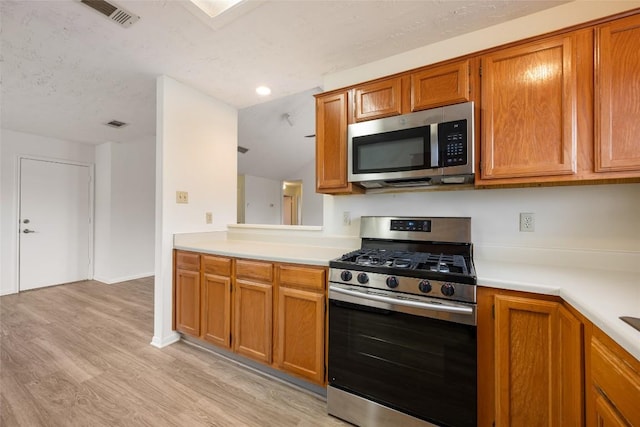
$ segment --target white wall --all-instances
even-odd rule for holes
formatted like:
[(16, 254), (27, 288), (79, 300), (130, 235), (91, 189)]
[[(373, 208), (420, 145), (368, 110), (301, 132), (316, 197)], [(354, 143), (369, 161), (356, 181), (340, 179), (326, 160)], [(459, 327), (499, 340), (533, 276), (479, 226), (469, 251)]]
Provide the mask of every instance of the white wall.
[(244, 174), (244, 193), (245, 201), (244, 205), (245, 213), (245, 224), (281, 224), (282, 186), (282, 181), (259, 177)]
[(154, 275), (155, 208), (155, 136), (150, 136), (134, 141), (130, 141), (125, 144), (111, 143), (102, 144), (96, 148), (96, 211), (95, 226), (96, 238), (95, 271), (94, 278), (105, 283), (114, 283)]
[(94, 146), (2, 129), (0, 133), (0, 158), (2, 163), (0, 169), (1, 177), (0, 190), (1, 208), (1, 222), (0, 226), (2, 238), (0, 244), (0, 262), (2, 266), (0, 280), (0, 295), (18, 292), (17, 263), (17, 246), (18, 224), (17, 210), (18, 206), (18, 156), (22, 155), (79, 162), (93, 164), (95, 157), (95, 150)]
[[(640, 251), (640, 184), (603, 185), (534, 188), (445, 191), (431, 191), (407, 193), (328, 197), (324, 228), (326, 233), (358, 235), (359, 229), (359, 217), (364, 215), (401, 216), (468, 216), (472, 218), (472, 240), (476, 246), (510, 246), (534, 248), (574, 249), (608, 251)], [(531, 212), (535, 214), (535, 232), (519, 232), (519, 212)], [(350, 211), (354, 220), (349, 228), (342, 226), (342, 215), (343, 211)]]
[[(226, 224), (236, 224), (237, 138), (237, 110), (166, 76), (160, 76), (157, 83), (156, 193), (156, 229), (154, 327), (153, 346), (162, 347), (178, 340), (178, 335), (171, 329), (172, 317), (172, 253), (174, 233), (226, 230)], [(189, 195), (189, 204), (175, 204), (175, 191), (187, 191)], [(205, 224), (205, 212), (213, 212), (213, 225)]]
[(310, 226), (314, 225), (323, 226), (323, 195), (316, 192), (315, 158), (299, 170), (291, 175), (293, 180), (302, 180), (302, 225), (306, 225)]

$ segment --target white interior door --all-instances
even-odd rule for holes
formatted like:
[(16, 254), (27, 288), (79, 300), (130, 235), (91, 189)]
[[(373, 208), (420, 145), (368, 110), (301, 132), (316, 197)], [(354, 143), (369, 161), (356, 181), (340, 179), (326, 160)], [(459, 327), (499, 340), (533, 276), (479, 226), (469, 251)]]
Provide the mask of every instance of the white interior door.
[(88, 166), (21, 158), (20, 165), (19, 290), (25, 290), (88, 279), (90, 262), (90, 214), (90, 170)]

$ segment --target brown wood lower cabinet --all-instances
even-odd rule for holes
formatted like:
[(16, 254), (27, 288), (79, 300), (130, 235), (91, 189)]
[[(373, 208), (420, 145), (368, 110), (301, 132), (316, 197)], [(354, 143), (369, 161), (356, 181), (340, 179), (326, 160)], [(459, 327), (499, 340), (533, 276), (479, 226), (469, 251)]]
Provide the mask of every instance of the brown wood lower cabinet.
[(495, 422), (495, 426), (579, 426), (583, 424), (582, 324), (560, 301), (552, 297), (539, 297), (517, 292), (502, 291), (478, 288), (479, 316), (478, 321), (479, 425), (490, 426)]
[(272, 357), (272, 285), (244, 280), (236, 280), (234, 303), (235, 317), (234, 323), (233, 346), (235, 352), (266, 363), (271, 363)]
[(325, 344), (325, 310), (324, 273), (323, 269), (309, 270), (310, 274), (302, 277), (319, 278), (318, 285), (322, 287), (317, 290), (298, 289), (280, 286), (278, 290), (279, 295), (278, 302), (277, 339), (278, 344), (277, 359), (278, 367), (284, 370), (319, 384), (323, 383), (325, 374), (324, 364)]
[(322, 267), (268, 262), (194, 253), (183, 251), (175, 251), (174, 304), (174, 320), (176, 330), (241, 355), (261, 362), (311, 382), (322, 385), (325, 379), (326, 331), (326, 268)]
[(587, 374), (590, 389), (587, 395), (587, 425), (600, 427), (615, 426), (640, 426), (640, 362), (628, 353), (596, 327), (594, 325), (587, 346), (587, 351), (590, 357), (590, 368)]

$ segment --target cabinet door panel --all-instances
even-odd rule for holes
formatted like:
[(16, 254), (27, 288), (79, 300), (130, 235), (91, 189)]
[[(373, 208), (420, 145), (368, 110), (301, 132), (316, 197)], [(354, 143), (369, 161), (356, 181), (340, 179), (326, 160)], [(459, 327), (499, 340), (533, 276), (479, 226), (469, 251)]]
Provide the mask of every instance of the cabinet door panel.
[(202, 282), (202, 338), (209, 342), (225, 348), (230, 348), (231, 336), (231, 278), (209, 274), (203, 274)]
[(598, 172), (640, 170), (640, 145), (639, 140), (640, 128), (640, 59), (640, 15), (624, 18), (596, 28), (596, 93), (595, 114), (596, 118), (595, 167)]
[(195, 271), (176, 269), (176, 330), (196, 337), (200, 335), (200, 273)]
[[(581, 376), (576, 376), (574, 370), (579, 372), (582, 365), (580, 346), (580, 322), (556, 302), (500, 295), (495, 295), (495, 308), (496, 426), (518, 425), (537, 426), (582, 426), (582, 385)], [(568, 408), (573, 404), (578, 404), (578, 408)]]
[(411, 74), (412, 102), (412, 111), (416, 111), (451, 104), (468, 101), (470, 100), (469, 60), (459, 62), (441, 66), (431, 67), (422, 71)]
[(279, 283), (281, 286), (285, 286), (301, 288), (323, 292), (326, 286), (326, 270), (322, 268), (306, 267), (291, 265), (279, 265)]
[(347, 92), (316, 98), (316, 179), (318, 192), (347, 191), (347, 173)]
[(401, 114), (402, 105), (401, 100), (402, 84), (400, 77), (358, 86), (354, 89), (355, 121), (362, 121), (392, 116)]
[(233, 347), (235, 352), (266, 363), (272, 363), (272, 286), (270, 285), (242, 280), (236, 280), (234, 306), (234, 330)]
[(306, 378), (320, 385), (324, 379), (324, 343), (325, 339), (324, 320), (324, 294), (282, 287), (278, 290), (279, 294), (278, 321), (279, 367), (292, 373)]
[(273, 279), (273, 264), (268, 262), (255, 261), (251, 260), (242, 260), (240, 259), (236, 261), (236, 277), (240, 279), (246, 279), (267, 282), (271, 282)]
[(577, 80), (574, 36), (569, 35), (531, 44), (506, 49), (484, 56), (482, 63), (482, 127), (483, 131), (482, 150), (482, 178), (512, 178), (572, 174), (576, 172), (577, 165), (576, 152), (576, 118)]
[(596, 391), (595, 405), (596, 417), (596, 427), (629, 427), (629, 425), (625, 422), (611, 405), (600, 393)]
[(632, 425), (640, 425), (640, 390), (640, 363), (629, 355), (627, 360), (611, 350), (609, 343), (598, 336), (593, 336), (591, 342), (591, 365), (592, 381), (597, 388), (602, 390), (624, 418)]

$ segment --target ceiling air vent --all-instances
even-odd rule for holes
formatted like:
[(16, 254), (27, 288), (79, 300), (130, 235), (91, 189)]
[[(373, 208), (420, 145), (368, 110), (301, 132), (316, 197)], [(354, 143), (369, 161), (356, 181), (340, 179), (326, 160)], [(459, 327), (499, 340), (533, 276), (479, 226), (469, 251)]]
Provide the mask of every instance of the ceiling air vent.
[(104, 124), (106, 125), (115, 128), (121, 128), (128, 125), (128, 123), (122, 122), (117, 120), (113, 120)]
[(114, 4), (114, 3), (103, 0), (78, 0), (82, 3), (86, 5), (115, 22), (124, 27), (128, 27), (140, 19), (140, 17)]

